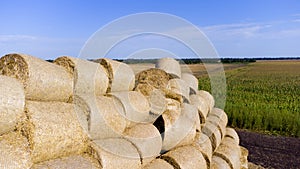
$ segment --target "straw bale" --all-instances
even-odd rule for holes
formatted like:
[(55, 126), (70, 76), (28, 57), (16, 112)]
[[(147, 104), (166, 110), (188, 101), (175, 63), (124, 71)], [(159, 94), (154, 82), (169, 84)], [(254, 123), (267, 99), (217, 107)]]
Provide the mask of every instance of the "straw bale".
[(174, 92), (170, 89), (164, 89), (163, 92), (165, 93), (165, 97), (171, 99), (176, 100), (180, 103), (186, 102), (187, 104), (188, 100), (187, 100), (181, 95)]
[(241, 169), (248, 169), (248, 159), (247, 159), (249, 154), (248, 150), (245, 148), (241, 146), (240, 145), (241, 156), (240, 160), (241, 164)]
[(132, 142), (137, 148), (139, 152), (142, 159), (142, 163), (144, 164), (151, 161), (161, 154), (160, 153), (162, 146), (162, 138), (157, 128), (152, 124), (139, 124), (127, 129), (124, 133), (124, 137)]
[(249, 162), (248, 167), (250, 169), (266, 169), (262, 166), (257, 164), (255, 164), (251, 162)]
[(194, 146), (199, 150), (200, 150), (202, 154), (206, 161), (207, 167), (208, 169), (210, 166), (213, 152), (212, 147), (212, 145), (210, 140), (209, 137), (202, 133), (198, 132), (197, 133), (194, 140), (192, 144)]
[(213, 109), (215, 105), (215, 101), (213, 96), (208, 92), (203, 90), (199, 90), (197, 93), (197, 95), (198, 95), (204, 98), (208, 104), (209, 110), (209, 112)]
[[(127, 122), (122, 104), (114, 100), (113, 98), (105, 96), (90, 97), (89, 95), (80, 97), (84, 99), (75, 100), (75, 104), (80, 107), (79, 112), (76, 112), (78, 117), (86, 117), (85, 120), (82, 119), (78, 121), (85, 121), (86, 124), (88, 124), (88, 134), (91, 139), (100, 139), (105, 138), (120, 137), (124, 131), (127, 125)], [(85, 110), (85, 116), (79, 115), (82, 114), (80, 110)]]
[(241, 153), (240, 148), (239, 146), (235, 144), (234, 140), (233, 140), (230, 138), (225, 137), (222, 141), (222, 142), (219, 146), (214, 153), (215, 156), (218, 156), (225, 160), (229, 165), (232, 169), (240, 168), (240, 161)]
[(226, 127), (227, 123), (225, 124), (221, 121), (223, 120), (215, 116), (209, 115), (207, 118), (207, 122), (211, 123), (218, 127), (219, 130), (221, 134), (222, 139), (225, 135), (226, 133)]
[(19, 133), (15, 132), (11, 132), (0, 136), (0, 168), (3, 169), (28, 169), (32, 166), (32, 162), (30, 158), (30, 153), (29, 144), (26, 138)]
[(148, 100), (150, 104), (150, 112), (157, 116), (158, 117), (160, 115), (166, 110), (167, 104), (166, 98), (164, 94), (161, 90), (156, 89), (151, 92), (150, 96), (147, 97)]
[(211, 164), (210, 168), (213, 169), (231, 169), (231, 168), (227, 162), (223, 159), (222, 158), (217, 156), (214, 156), (213, 155)]
[(188, 111), (190, 105), (184, 103), (180, 111), (172, 110), (168, 110), (163, 113), (162, 116), (163, 123), (159, 123), (164, 125), (163, 129), (164, 133), (163, 134), (163, 143), (162, 152), (167, 151), (175, 147), (192, 143), (193, 140), (196, 134), (196, 123), (195, 119), (197, 114), (193, 110), (192, 112)]
[(236, 131), (232, 128), (226, 128), (226, 132), (225, 137), (228, 137), (233, 139), (236, 143), (237, 144), (241, 143), (240, 142), (239, 136), (238, 135)]
[(194, 105), (198, 108), (198, 112), (200, 117), (200, 120), (201, 124), (204, 124), (206, 120), (209, 110), (208, 104), (206, 102), (204, 98), (198, 95), (190, 95), (190, 100), (192, 105)]
[(207, 122), (202, 129), (202, 133), (208, 136), (212, 144), (212, 149), (214, 152), (219, 145), (220, 145), (222, 138), (221, 133), (217, 126), (212, 123), (208, 122)]
[(78, 121), (83, 129), (85, 133), (89, 134), (90, 127), (91, 125), (91, 110), (90, 106), (84, 98), (82, 95), (82, 97), (75, 95), (73, 98), (74, 110), (76, 114)]
[(198, 112), (198, 110), (196, 106), (190, 104), (184, 103), (183, 106), (182, 111), (185, 111), (185, 113), (192, 114), (193, 114), (195, 118), (193, 120), (195, 121), (196, 129), (195, 131), (201, 131), (201, 127), (200, 118)]
[(148, 84), (138, 84), (135, 89), (135, 91), (137, 91), (144, 95), (147, 99), (150, 105), (150, 112), (151, 112), (153, 116), (153, 120), (154, 122), (159, 115), (160, 115), (166, 110), (167, 104), (166, 98), (164, 92), (160, 90), (155, 88)]
[(140, 84), (137, 84), (134, 90), (134, 91), (138, 91), (139, 92), (145, 96), (146, 96), (146, 97), (151, 95), (152, 91), (156, 89), (156, 88), (148, 84), (138, 83)]
[(92, 147), (95, 151), (100, 160), (103, 169), (140, 169), (142, 165), (141, 160), (141, 158), (137, 149), (131, 142), (125, 139), (119, 138), (110, 138), (108, 139), (94, 140), (92, 144)]
[(162, 90), (166, 88), (169, 80), (170, 78), (169, 74), (167, 73), (163, 70), (155, 68), (151, 68), (140, 72), (136, 75), (136, 83), (139, 84), (146, 84), (151, 86), (157, 89), (161, 89)]
[(181, 68), (179, 62), (177, 61), (173, 58), (162, 58), (158, 60), (155, 66), (156, 68), (161, 69), (168, 73), (173, 78), (181, 78)]
[(1, 135), (10, 131), (14, 130), (15, 127), (17, 123), (24, 114), (25, 96), (23, 86), (19, 81), (13, 78), (0, 75), (0, 128), (0, 135)]
[(100, 163), (95, 159), (86, 154), (82, 154), (84, 155), (73, 155), (66, 157), (64, 157), (47, 161), (42, 162), (34, 165), (33, 166), (31, 169), (100, 169), (101, 167)]
[(144, 167), (144, 169), (174, 169), (174, 167), (170, 164), (169, 163), (162, 159), (154, 159), (154, 160), (149, 163), (149, 164)]
[(73, 83), (72, 76), (63, 68), (59, 66), (40, 59), (35, 57), (23, 54), (9, 54), (4, 56), (0, 60), (0, 74), (1, 74), (16, 78), (22, 82), (24, 86), (26, 99), (30, 100), (43, 101), (57, 101), (68, 102), (72, 96), (73, 90)]
[(68, 56), (63, 56), (54, 60), (54, 63), (63, 67), (69, 72), (73, 75), (74, 83), (74, 93), (77, 95), (87, 94), (91, 94), (91, 96), (97, 95), (101, 95), (106, 93), (109, 83), (108, 76), (106, 71), (102, 65), (89, 61), (80, 59)]
[(249, 152), (245, 147), (241, 146), (239, 146), (241, 151), (241, 156), (246, 157), (247, 158), (249, 154)]
[(153, 119), (151, 119), (150, 112), (150, 105), (146, 97), (140, 93), (136, 91), (126, 91), (122, 92), (115, 92), (108, 94), (112, 96), (113, 96), (114, 100), (116, 100), (116, 102), (121, 102), (124, 108), (125, 112), (125, 116), (127, 120), (134, 124), (137, 123), (143, 123), (141, 122), (147, 123), (153, 121)]
[(75, 110), (75, 106), (73, 104), (60, 102), (44, 102), (26, 101), (26, 109), (27, 121), (24, 125), (23, 131), (26, 135), (29, 140), (31, 151), (32, 151), (31, 156), (34, 163), (36, 163), (48, 160), (66, 156), (74, 154), (79, 154), (86, 150), (87, 137), (76, 116)]
[(170, 80), (169, 81), (167, 87), (168, 93), (174, 93), (175, 96), (178, 95), (183, 97), (183, 101), (189, 103), (190, 101), (189, 99), (190, 89), (186, 82), (180, 79), (172, 79)]
[(107, 93), (112, 92), (126, 91), (130, 91), (133, 90), (135, 83), (135, 76), (133, 71), (129, 65), (110, 59), (106, 58), (101, 58), (103, 59), (99, 59), (98, 61), (106, 70), (108, 74), (109, 81), (109, 85), (107, 91)]
[(221, 125), (226, 126), (227, 126), (228, 121), (228, 117), (224, 110), (223, 110), (219, 108), (213, 108), (210, 113), (210, 116), (215, 116), (219, 118), (220, 118), (221, 122), (220, 120)]
[(201, 152), (198, 150), (193, 146), (181, 146), (183, 147), (178, 147), (170, 151), (163, 155), (162, 156), (161, 158), (165, 160), (169, 163), (173, 165), (175, 169), (197, 169), (201, 168), (206, 169), (207, 167), (206, 162)]
[(194, 106), (197, 113), (196, 114), (196, 119), (195, 117), (196, 125), (196, 130), (197, 132), (201, 132), (203, 124), (202, 126), (201, 121), (201, 119), (197, 109), (198, 108)]
[(180, 112), (181, 108), (181, 103), (177, 100), (169, 98), (166, 98), (167, 106), (166, 110), (167, 110), (173, 111)]
[(196, 94), (196, 93), (198, 90), (198, 83), (199, 83), (197, 78), (193, 75), (189, 73), (182, 73), (181, 75), (181, 79), (185, 81), (188, 85), (190, 88), (190, 92), (194, 94)]

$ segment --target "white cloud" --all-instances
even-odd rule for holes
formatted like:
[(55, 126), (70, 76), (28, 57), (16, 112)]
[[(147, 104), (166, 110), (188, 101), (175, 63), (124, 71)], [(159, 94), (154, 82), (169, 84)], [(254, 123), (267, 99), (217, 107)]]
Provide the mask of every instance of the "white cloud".
[(202, 27), (202, 30), (210, 37), (216, 38), (219, 39), (226, 39), (231, 38), (229, 39), (236, 38), (240, 39), (243, 38), (252, 38), (257, 36), (261, 34), (261, 32), (268, 28), (272, 27), (272, 25), (268, 23), (264, 24), (258, 23), (239, 23), (235, 24), (227, 24), (208, 26)]
[(293, 14), (290, 16), (296, 17), (300, 17), (300, 13), (296, 13), (298, 14)]
[(291, 21), (294, 22), (298, 22), (299, 24), (300, 20), (300, 19), (295, 19)]
[(30, 41), (38, 39), (37, 37), (29, 35), (0, 35), (0, 42), (4, 42), (19, 41)]
[(300, 44), (300, 30), (299, 23), (300, 19), (293, 19), (295, 20), (276, 21), (260, 23), (251, 22), (247, 23), (237, 23), (216, 25), (206, 26), (201, 27), (202, 29), (207, 35), (215, 46), (219, 53), (224, 56), (267, 56), (300, 55), (300, 50), (297, 44)]

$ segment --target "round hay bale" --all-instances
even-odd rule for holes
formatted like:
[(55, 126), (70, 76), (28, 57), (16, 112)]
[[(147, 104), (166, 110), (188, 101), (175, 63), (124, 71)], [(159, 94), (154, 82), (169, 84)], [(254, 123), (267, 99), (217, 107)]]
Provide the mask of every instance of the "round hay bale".
[(178, 112), (180, 112), (181, 108), (181, 103), (177, 100), (169, 98), (166, 98), (167, 106), (166, 110)]
[(94, 140), (91, 144), (92, 147), (96, 153), (100, 160), (103, 169), (140, 169), (142, 165), (140, 156), (138, 151), (134, 145), (130, 142), (127, 140), (120, 138), (112, 138), (108, 139)]
[(225, 135), (226, 133), (226, 128), (227, 122), (225, 125), (222, 121), (222, 119), (218, 118), (219, 117), (209, 115), (207, 118), (207, 122), (211, 123), (218, 127), (219, 130), (221, 134), (222, 140)]
[(221, 133), (217, 126), (215, 124), (208, 122), (207, 122), (202, 129), (202, 133), (208, 136), (212, 144), (212, 149), (214, 152), (219, 145), (220, 145), (222, 138)]
[[(185, 102), (190, 103), (189, 96), (190, 92), (190, 88), (189, 87), (186, 83), (186, 82), (180, 79), (172, 79), (170, 80), (169, 80), (168, 84), (166, 90), (167, 88), (168, 93), (175, 93), (172, 95), (178, 95), (182, 97), (183, 97), (183, 102)], [(169, 95), (170, 94), (166, 95), (169, 96)]]
[[(199, 132), (201, 131), (201, 127), (200, 118), (198, 112), (198, 110), (196, 106), (190, 104), (184, 103), (182, 109), (182, 111), (185, 111), (185, 113), (192, 114), (196, 117), (193, 119), (195, 123), (196, 129), (195, 131), (199, 131)], [(195, 132), (195, 134), (194, 137), (196, 134)]]
[(220, 122), (223, 126), (227, 126), (228, 121), (228, 117), (224, 110), (223, 110), (219, 108), (213, 108), (210, 113), (209, 115), (211, 116), (215, 116), (219, 118), (220, 118), (221, 121)]
[(214, 153), (214, 156), (218, 156), (223, 159), (229, 164), (230, 168), (234, 169), (236, 168), (240, 168), (240, 159), (241, 155), (240, 148), (239, 146), (235, 144), (234, 140), (233, 140), (230, 138), (225, 137), (222, 141), (222, 142), (219, 146)]
[(196, 112), (197, 110), (195, 121), (196, 119), (196, 130), (197, 132), (201, 132), (202, 128), (200, 115), (199, 114), (196, 107), (195, 106)]
[[(85, 133), (87, 133), (90, 137), (89, 132), (91, 124), (91, 110), (90, 106), (84, 98), (83, 96), (81, 97), (76, 95), (74, 96), (73, 97), (73, 101), (72, 101), (74, 105), (74, 109), (76, 113), (78, 121), (83, 129), (84, 129)], [(88, 97), (88, 99), (92, 99), (90, 98)]]
[(15, 132), (11, 132), (0, 136), (0, 168), (3, 169), (28, 169), (32, 166), (32, 162), (30, 157), (30, 153), (29, 144), (26, 138), (21, 135), (20, 133)]
[[(167, 102), (166, 110), (164, 112), (165, 114), (158, 117), (154, 123), (153, 123), (155, 127), (159, 130), (162, 135), (162, 137), (164, 137), (165, 127), (168, 126), (172, 125), (176, 120), (179, 116), (181, 111), (181, 103), (176, 100), (168, 98), (167, 97), (165, 101)], [(166, 122), (167, 124), (164, 123)]]
[(251, 169), (266, 169), (262, 166), (257, 164), (255, 164), (251, 162), (248, 163), (248, 168)]
[(245, 147), (241, 146), (239, 146), (241, 151), (241, 156), (246, 157), (247, 158), (249, 154), (249, 152)]
[(100, 65), (96, 63), (90, 61), (84, 60), (81, 59), (68, 56), (63, 56), (54, 60), (54, 63), (63, 67), (70, 73), (73, 75), (74, 83), (74, 93), (77, 95), (84, 95), (89, 94), (92, 96), (97, 95), (101, 95), (106, 93), (109, 83), (108, 76), (106, 70)]
[(134, 91), (138, 91), (139, 92), (145, 96), (146, 96), (146, 97), (151, 95), (152, 91), (156, 89), (156, 88), (148, 84), (139, 83), (139, 85), (138, 83), (134, 89)]
[(194, 146), (199, 150), (203, 153), (202, 154), (206, 161), (207, 167), (208, 168), (210, 167), (212, 155), (213, 154), (212, 145), (210, 140), (209, 137), (204, 134), (197, 132), (197, 133), (194, 140), (192, 144)]
[(193, 75), (189, 73), (182, 73), (181, 75), (181, 79), (187, 83), (190, 88), (190, 94), (196, 94), (196, 93), (198, 90), (198, 83), (199, 83), (197, 78)]
[(173, 168), (184, 169), (197, 169), (201, 168), (206, 169), (207, 167), (206, 162), (201, 152), (194, 147), (192, 146), (181, 146), (183, 147), (178, 147), (168, 152), (160, 157), (169, 163), (175, 167)]
[(212, 159), (211, 165), (210, 168), (213, 169), (231, 169), (231, 168), (227, 162), (223, 159), (217, 156), (213, 156)]
[(147, 99), (150, 105), (150, 111), (153, 117), (153, 122), (157, 119), (159, 115), (160, 115), (166, 110), (167, 104), (166, 98), (164, 94), (161, 90), (155, 88), (150, 85), (146, 84), (138, 84), (136, 88), (135, 87), (135, 91), (137, 91), (144, 95)]
[(47, 161), (42, 162), (34, 165), (33, 166), (31, 169), (100, 169), (101, 167), (100, 163), (95, 159), (86, 154), (82, 154), (84, 155), (73, 155), (66, 157), (64, 157)]
[(190, 105), (183, 103), (182, 108), (179, 112), (174, 110), (169, 110), (165, 111), (162, 115), (163, 125), (164, 125), (163, 130), (164, 132), (162, 138), (163, 136), (163, 143), (162, 152), (164, 152), (176, 147), (189, 144), (192, 143), (193, 140), (196, 134), (196, 115), (195, 111), (190, 111), (189, 107)]
[(215, 101), (213, 96), (208, 92), (203, 90), (199, 90), (197, 93), (197, 95), (198, 95), (204, 98), (208, 104), (209, 110), (209, 112), (213, 109), (215, 105)]
[(76, 111), (78, 117), (85, 117), (80, 115), (82, 111), (80, 110), (85, 110), (87, 116), (86, 120), (82, 119), (78, 121), (86, 121), (88, 125), (88, 134), (91, 139), (100, 139), (107, 138), (120, 137), (124, 131), (127, 125), (127, 121), (125, 117), (125, 113), (123, 107), (123, 105), (119, 102), (110, 97), (105, 96), (101, 96), (93, 97), (87, 96), (81, 98), (84, 98), (75, 102), (76, 106), (80, 107), (79, 111)]
[(232, 128), (226, 128), (226, 132), (225, 137), (227, 137), (231, 138), (235, 141), (238, 146), (240, 142), (240, 141), (239, 137), (236, 131)]
[(148, 123), (152, 121), (150, 114), (150, 105), (146, 97), (140, 93), (136, 91), (128, 91), (126, 92), (116, 92), (110, 93), (111, 97), (112, 95), (117, 104), (117, 102), (121, 102), (124, 108), (125, 112), (125, 117), (130, 121), (134, 124), (139, 123)]
[(154, 160), (150, 162), (150, 163), (143, 167), (145, 169), (174, 169), (174, 167), (170, 164), (164, 160), (162, 159), (154, 159)]
[(73, 80), (71, 75), (63, 68), (59, 66), (37, 58), (28, 55), (22, 54), (10, 54), (3, 56), (0, 60), (0, 74), (1, 74), (16, 78), (23, 83), (25, 89), (25, 93), (26, 99), (30, 100), (43, 101), (58, 101), (67, 102), (71, 99), (73, 92)]
[(200, 117), (200, 123), (203, 124), (205, 123), (209, 110), (208, 104), (206, 102), (204, 98), (199, 96), (200, 95), (190, 95), (190, 100), (191, 104), (196, 106), (198, 108), (198, 112)]
[(130, 91), (133, 90), (135, 83), (135, 76), (133, 71), (131, 68), (131, 67), (126, 64), (110, 59), (106, 58), (101, 58), (103, 59), (99, 59), (98, 61), (106, 70), (108, 74), (109, 81), (109, 85), (107, 91), (107, 93), (112, 92), (126, 91)]
[(161, 89), (162, 90), (166, 88), (169, 80), (170, 78), (169, 74), (167, 73), (163, 70), (155, 68), (152, 68), (142, 71), (136, 75), (136, 82), (138, 85), (141, 84), (146, 84), (151, 86), (157, 89)]
[(181, 78), (181, 68), (179, 62), (177, 61), (173, 58), (163, 58), (159, 59), (155, 65), (155, 68), (161, 69), (168, 73), (172, 78)]
[(166, 97), (165, 97), (163, 92), (160, 90), (156, 89), (152, 91), (149, 97), (147, 97), (148, 100), (150, 104), (150, 112), (158, 117), (160, 115), (166, 110), (167, 104)]
[(241, 146), (240, 145), (241, 156), (240, 160), (241, 164), (241, 169), (248, 169), (248, 158), (247, 160), (248, 156), (249, 153), (247, 149)]
[(151, 124), (138, 124), (134, 126), (127, 129), (124, 133), (124, 137), (132, 142), (138, 150), (142, 159), (142, 164), (147, 163), (147, 161), (151, 161), (161, 154), (160, 153), (162, 146), (162, 140), (161, 136), (159, 132), (155, 126)]
[(87, 137), (76, 116), (74, 104), (65, 103), (61, 102), (44, 102), (26, 101), (26, 109), (27, 121), (24, 125), (23, 132), (27, 137), (29, 141), (31, 150), (31, 156), (34, 163), (36, 163), (48, 160), (62, 157), (74, 154), (79, 154), (86, 150), (87, 146)]
[(25, 96), (23, 86), (19, 81), (13, 78), (0, 75), (0, 128), (0, 135), (1, 135), (10, 131), (14, 130), (14, 129), (18, 122), (24, 114)]

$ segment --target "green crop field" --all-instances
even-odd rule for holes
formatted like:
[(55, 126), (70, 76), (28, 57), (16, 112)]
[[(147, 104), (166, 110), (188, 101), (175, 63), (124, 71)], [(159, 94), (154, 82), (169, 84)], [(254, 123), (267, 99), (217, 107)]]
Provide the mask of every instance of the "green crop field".
[[(245, 129), (289, 136), (300, 137), (300, 61), (260, 61), (255, 63), (251, 63), (246, 66), (231, 70), (226, 71), (227, 90), (225, 111), (227, 112), (230, 126)], [(208, 77), (205, 75), (200, 77), (199, 82), (199, 88), (210, 91), (210, 82)]]

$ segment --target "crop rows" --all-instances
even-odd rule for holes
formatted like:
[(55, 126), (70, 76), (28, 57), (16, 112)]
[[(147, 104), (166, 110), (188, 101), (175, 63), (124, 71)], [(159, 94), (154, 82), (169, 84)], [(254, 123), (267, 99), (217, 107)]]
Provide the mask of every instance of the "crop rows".
[[(300, 137), (300, 61), (267, 61), (249, 64), (248, 66), (234, 70), (226, 71), (227, 90), (226, 97), (226, 105), (225, 110), (228, 114), (230, 126), (234, 127), (253, 130), (263, 132), (269, 132), (273, 134), (277, 134), (298, 137)], [(210, 82), (208, 76), (202, 76), (200, 79), (199, 88), (201, 89), (210, 91)]]

